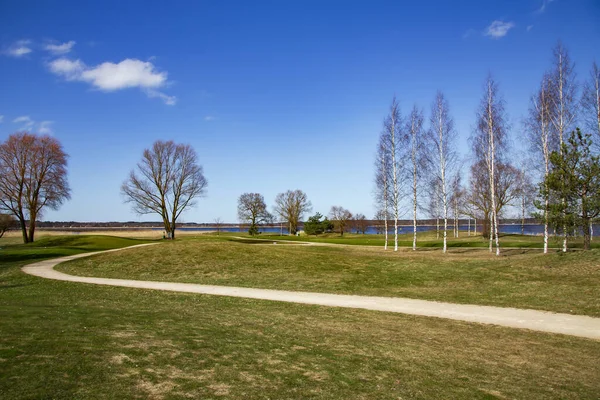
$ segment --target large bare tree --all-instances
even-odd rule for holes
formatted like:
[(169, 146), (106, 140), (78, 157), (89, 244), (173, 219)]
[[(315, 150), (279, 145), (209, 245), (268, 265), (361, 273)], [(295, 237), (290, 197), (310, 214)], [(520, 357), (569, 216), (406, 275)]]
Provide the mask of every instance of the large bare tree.
[(249, 232), (251, 235), (255, 235), (259, 233), (258, 224), (269, 222), (273, 219), (271, 215), (267, 210), (267, 207), (263, 196), (258, 193), (243, 193), (238, 200), (238, 217), (241, 222), (246, 222), (250, 223)]
[(581, 106), (582, 104), (583, 117), (587, 131), (592, 135), (593, 144), (597, 153), (600, 152), (600, 69), (594, 61), (589, 78), (584, 85)]
[(169, 238), (174, 239), (178, 219), (185, 210), (196, 205), (196, 200), (205, 194), (207, 183), (202, 167), (198, 163), (197, 155), (194, 149), (188, 144), (177, 144), (172, 141), (159, 141), (154, 143), (150, 149), (144, 150), (141, 161), (137, 165), (137, 170), (132, 170), (128, 178), (121, 186), (121, 190), (126, 202), (132, 203), (134, 211), (140, 214), (150, 214), (155, 213), (160, 215)]
[(456, 140), (456, 132), (454, 128), (454, 121), (450, 114), (449, 105), (442, 92), (438, 91), (431, 107), (430, 124), (430, 128), (427, 132), (427, 147), (430, 151), (428, 160), (431, 168), (431, 172), (438, 192), (444, 219), (443, 244), (443, 252), (447, 253), (447, 237), (449, 206), (449, 178), (456, 164), (456, 153), (454, 148)]
[[(558, 138), (554, 131), (551, 119), (552, 115), (553, 102), (551, 98), (551, 79), (549, 75), (545, 73), (537, 92), (530, 100), (529, 114), (525, 122), (525, 127), (528, 133), (529, 143), (532, 160), (533, 170), (537, 170), (542, 177), (542, 184), (545, 184), (546, 178), (550, 171), (550, 156), (553, 151), (558, 150)], [(549, 199), (547, 195), (548, 190), (541, 191), (546, 194), (543, 200), (544, 224), (544, 253), (548, 253), (548, 248), (549, 234), (548, 229), (549, 225), (548, 216)]]
[(496, 186), (497, 180), (501, 178), (498, 174), (498, 164), (502, 162), (502, 158), (508, 146), (508, 123), (503, 100), (499, 92), (498, 85), (489, 74), (484, 85), (484, 93), (477, 114), (476, 132), (472, 138), (472, 142), (475, 159), (484, 161), (488, 174), (488, 182), (487, 187), (490, 192), (490, 234), (489, 251), (493, 252), (493, 243), (495, 239), (496, 255), (500, 255), (500, 245), (498, 231), (498, 215)]
[(408, 132), (410, 139), (410, 163), (412, 171), (412, 195), (413, 217), (413, 251), (415, 251), (417, 247), (417, 219), (418, 203), (419, 195), (418, 191), (420, 184), (419, 179), (421, 178), (424, 165), (423, 158), (423, 134), (424, 136), (423, 125), (424, 119), (423, 112), (415, 104), (408, 118), (406, 130)]
[(340, 234), (341, 237), (349, 226), (352, 218), (352, 213), (348, 210), (340, 206), (332, 206), (330, 210), (330, 219), (333, 223), (335, 228)]
[(25, 132), (19, 132), (9, 136), (7, 140), (0, 145), (0, 209), (12, 213), (18, 220), (22, 233), (24, 243), (34, 242), (36, 222), (45, 208), (58, 209), (64, 201), (70, 198), (70, 190), (67, 179), (67, 156), (60, 143), (56, 138), (46, 135), (38, 135)]
[(298, 232), (298, 225), (300, 220), (304, 214), (311, 211), (312, 205), (303, 191), (299, 190), (289, 190), (284, 193), (279, 193), (275, 199), (274, 211), (282, 220), (287, 222), (289, 231), (289, 234), (294, 235)]
[[(559, 152), (562, 152), (565, 137), (573, 128), (577, 112), (576, 85), (576, 78), (574, 70), (574, 66), (565, 47), (559, 42), (554, 49), (553, 54), (553, 67), (550, 76), (550, 97), (552, 102), (551, 115), (551, 123), (558, 136), (559, 142)], [(567, 227), (563, 225), (563, 252), (566, 252), (568, 247), (568, 236)]]

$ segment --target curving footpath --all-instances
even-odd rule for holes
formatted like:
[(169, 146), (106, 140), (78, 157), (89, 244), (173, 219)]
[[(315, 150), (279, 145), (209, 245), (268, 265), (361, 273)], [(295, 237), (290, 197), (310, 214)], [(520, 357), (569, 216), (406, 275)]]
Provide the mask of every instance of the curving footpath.
[(327, 306), (363, 309), (416, 315), (495, 325), (569, 335), (600, 340), (600, 318), (556, 313), (534, 310), (458, 304), (402, 298), (378, 297), (290, 291), (192, 284), (88, 277), (73, 276), (56, 271), (52, 268), (59, 263), (98, 254), (157, 244), (151, 243), (117, 249), (90, 253), (86, 253), (42, 261), (25, 266), (21, 269), (28, 274), (44, 278), (64, 281), (147, 289), (237, 297)]

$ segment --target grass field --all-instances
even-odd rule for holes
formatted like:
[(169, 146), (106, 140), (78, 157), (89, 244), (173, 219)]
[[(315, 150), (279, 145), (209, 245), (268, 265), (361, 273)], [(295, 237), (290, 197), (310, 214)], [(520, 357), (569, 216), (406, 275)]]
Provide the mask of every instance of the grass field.
[[(174, 399), (178, 398), (335, 399), (462, 398), (467, 399), (518, 398), (537, 399), (560, 398), (597, 398), (600, 393), (600, 342), (592, 340), (430, 318), (376, 312), (232, 298), (97, 286), (47, 280), (22, 274), (20, 266), (44, 258), (141, 243), (135, 240), (100, 237), (48, 237), (28, 246), (0, 240), (0, 398), (108, 399), (131, 398)], [(113, 262), (145, 259), (137, 271), (168, 259), (186, 258), (191, 246), (224, 253), (223, 258), (236, 260), (235, 252), (249, 253), (245, 260), (258, 257), (256, 251), (293, 251), (323, 249), (322, 262), (340, 257), (335, 248), (282, 245), (243, 244), (210, 237), (201, 240), (189, 239), (147, 248), (146, 258), (136, 248), (114, 254)], [(561, 284), (561, 276), (543, 278)], [(217, 254), (195, 256), (218, 260)], [(105, 255), (90, 258), (106, 262)], [(223, 251), (222, 246), (232, 246), (232, 251)], [(164, 254), (149, 252), (161, 248)], [(288, 281), (284, 274), (278, 280)]]
[(587, 315), (600, 317), (600, 253), (597, 249), (589, 252), (576, 251), (565, 254), (556, 251), (546, 256), (536, 249), (505, 250), (504, 255), (499, 258), (482, 249), (453, 248), (445, 256), (440, 249), (425, 248), (415, 252), (406, 248), (398, 253), (375, 247), (351, 246), (308, 246), (284, 242), (274, 245), (272, 241), (238, 239), (230, 236), (203, 236), (188, 238), (147, 249), (131, 250), (126, 258), (119, 254), (108, 254), (62, 264), (56, 269), (76, 275), (166, 281), (321, 292), (417, 298), (460, 303), (518, 307)]

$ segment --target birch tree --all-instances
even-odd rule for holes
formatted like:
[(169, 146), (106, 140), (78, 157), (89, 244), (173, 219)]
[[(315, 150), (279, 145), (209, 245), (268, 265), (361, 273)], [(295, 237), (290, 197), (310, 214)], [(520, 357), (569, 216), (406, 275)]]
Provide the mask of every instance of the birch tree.
[(581, 103), (583, 114), (583, 119), (585, 123), (585, 127), (592, 136), (593, 145), (597, 153), (600, 153), (600, 69), (594, 61), (588, 80), (585, 83), (583, 89), (583, 94)]
[(387, 250), (388, 246), (388, 230), (389, 210), (390, 178), (390, 160), (385, 132), (386, 131), (382, 131), (378, 143), (375, 165), (376, 169), (375, 180), (375, 198), (378, 210), (376, 219), (383, 219), (384, 229), (383, 227), (384, 239), (384, 250)]
[(437, 183), (439, 190), (444, 222), (443, 241), (443, 252), (447, 253), (447, 237), (449, 197), (449, 191), (448, 178), (455, 163), (456, 155), (454, 148), (456, 137), (456, 132), (454, 128), (454, 122), (450, 114), (449, 105), (442, 92), (438, 91), (431, 107), (430, 126), (427, 135), (428, 144), (427, 148), (432, 150), (429, 159), (431, 170)]
[(498, 233), (498, 215), (496, 185), (497, 164), (501, 161), (501, 156), (507, 145), (507, 120), (504, 108), (504, 102), (499, 94), (498, 86), (490, 74), (484, 85), (484, 94), (477, 112), (477, 122), (476, 133), (473, 142), (473, 149), (477, 159), (484, 160), (488, 174), (488, 187), (491, 203), (489, 251), (493, 252), (493, 243), (495, 240), (496, 256), (500, 255), (500, 245)]
[[(556, 46), (553, 53), (553, 68), (550, 77), (550, 89), (552, 105), (551, 120), (554, 129), (558, 135), (559, 143), (559, 152), (562, 152), (565, 136), (572, 130), (577, 111), (576, 94), (576, 88), (574, 66), (571, 61), (568, 53), (560, 41)], [(567, 227), (563, 225), (563, 252), (566, 252), (568, 247), (568, 236)]]
[(406, 143), (406, 137), (403, 133), (402, 123), (399, 106), (394, 96), (390, 108), (389, 113), (384, 122), (384, 127), (380, 143), (383, 147), (382, 156), (388, 160), (383, 162), (386, 166), (389, 172), (389, 184), (388, 188), (389, 194), (389, 205), (391, 209), (394, 221), (394, 251), (398, 251), (398, 220), (400, 216), (401, 194), (404, 173), (403, 166), (404, 157), (403, 153)]
[(415, 105), (410, 114), (407, 123), (406, 131), (408, 132), (410, 139), (410, 164), (412, 167), (412, 195), (413, 217), (413, 251), (415, 251), (417, 246), (417, 220), (418, 196), (419, 178), (420, 178), (423, 165), (422, 155), (423, 133), (423, 124), (424, 120), (423, 111), (421, 110)]
[[(533, 165), (538, 166), (538, 170), (541, 170), (542, 176), (542, 184), (545, 184), (548, 175), (550, 171), (550, 155), (552, 151), (558, 149), (558, 141), (555, 132), (552, 128), (552, 111), (553, 103), (550, 92), (551, 82), (550, 76), (547, 73), (543, 78), (537, 93), (530, 99), (529, 114), (525, 124), (527, 132), (528, 130), (530, 150), (533, 157)], [(542, 191), (544, 194), (543, 202), (540, 206), (544, 215), (544, 254), (548, 253), (549, 228), (548, 213), (549, 202), (548, 193), (548, 189)]]

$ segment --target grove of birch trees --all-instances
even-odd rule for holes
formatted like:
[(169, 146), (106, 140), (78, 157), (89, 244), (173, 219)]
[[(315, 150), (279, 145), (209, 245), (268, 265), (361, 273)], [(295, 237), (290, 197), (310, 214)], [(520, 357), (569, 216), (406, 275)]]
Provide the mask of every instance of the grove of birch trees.
[[(582, 83), (577, 81), (574, 65), (566, 48), (559, 42), (553, 50), (549, 69), (542, 75), (537, 89), (530, 99), (526, 115), (517, 126), (511, 126), (500, 84), (490, 74), (483, 83), (480, 103), (476, 109), (469, 139), (471, 153), (460, 158), (457, 152), (457, 137), (467, 133), (456, 131), (449, 101), (440, 90), (435, 94), (428, 118), (416, 104), (408, 115), (402, 115), (398, 98), (393, 98), (377, 143), (375, 162), (375, 189), (376, 219), (381, 220), (387, 251), (389, 231), (394, 234), (394, 250), (398, 250), (398, 220), (410, 214), (413, 222), (413, 250), (417, 249), (417, 219), (435, 221), (437, 238), (443, 240), (442, 251), (447, 253), (447, 237), (450, 221), (454, 237), (458, 237), (460, 219), (468, 221), (468, 235), (477, 234), (478, 223), (483, 227), (482, 235), (489, 243), (489, 253), (501, 254), (499, 224), (500, 218), (507, 218), (510, 211), (521, 220), (521, 233), (528, 217), (535, 217), (543, 226), (543, 252), (548, 253), (550, 236), (561, 237), (562, 251), (568, 251), (569, 237), (591, 231), (590, 240), (593, 236), (593, 219), (600, 211), (594, 209), (599, 202), (600, 193), (594, 192), (593, 178), (584, 175), (595, 170), (600, 148), (600, 70), (595, 62)], [(579, 175), (568, 178), (573, 187), (558, 190), (555, 180), (561, 165), (582, 165)], [(525, 154), (511, 147), (511, 132), (523, 145)], [(575, 129), (580, 127), (578, 147), (573, 148)], [(556, 210), (570, 210), (557, 215)], [(580, 197), (570, 193), (584, 193)], [(588, 185), (584, 190), (577, 186)]]

